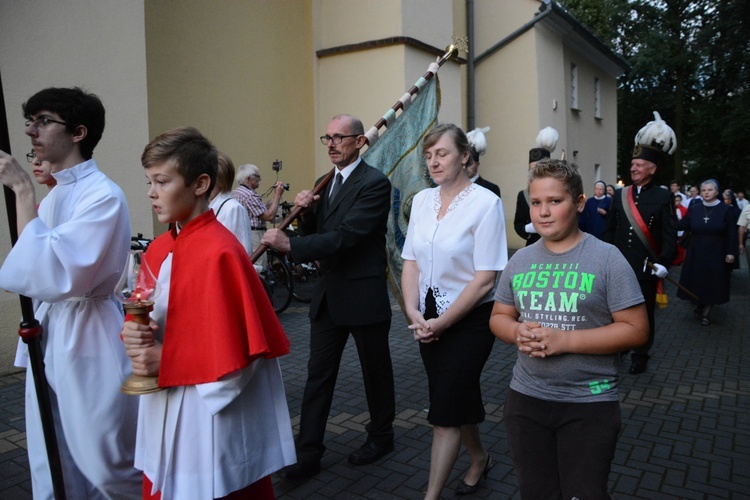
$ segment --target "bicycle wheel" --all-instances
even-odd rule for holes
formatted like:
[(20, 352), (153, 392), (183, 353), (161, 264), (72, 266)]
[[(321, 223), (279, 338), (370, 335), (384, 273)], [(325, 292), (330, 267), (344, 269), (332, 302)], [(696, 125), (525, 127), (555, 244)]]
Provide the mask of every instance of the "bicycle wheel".
[(264, 279), (268, 287), (270, 301), (276, 313), (281, 313), (288, 307), (291, 301), (293, 291), (291, 273), (286, 263), (277, 255), (268, 252), (266, 268), (262, 271)]
[(265, 278), (266, 273), (261, 271), (258, 275), (262, 284), (263, 288), (267, 294), (268, 298), (269, 296), (269, 301), (272, 301), (272, 298), (273, 292), (268, 282)]
[(320, 268), (317, 261), (295, 264), (291, 264), (291, 271), (293, 282), (293, 295), (296, 300), (307, 304), (311, 301), (313, 292), (320, 275)]

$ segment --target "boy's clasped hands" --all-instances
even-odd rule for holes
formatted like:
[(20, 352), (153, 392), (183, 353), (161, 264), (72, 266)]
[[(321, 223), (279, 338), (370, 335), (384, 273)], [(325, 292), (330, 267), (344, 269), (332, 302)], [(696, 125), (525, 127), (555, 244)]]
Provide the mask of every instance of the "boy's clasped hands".
[(544, 358), (548, 356), (561, 354), (565, 352), (563, 348), (566, 336), (561, 330), (553, 328), (543, 327), (539, 322), (523, 322), (518, 324), (517, 330), (516, 345), (521, 352), (531, 357), (540, 358)]

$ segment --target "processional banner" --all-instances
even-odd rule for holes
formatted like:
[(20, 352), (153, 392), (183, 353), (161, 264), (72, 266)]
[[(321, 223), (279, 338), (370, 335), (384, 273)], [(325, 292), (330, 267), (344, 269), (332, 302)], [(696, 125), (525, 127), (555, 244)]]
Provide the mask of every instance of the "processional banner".
[(420, 191), (432, 186), (423, 157), (421, 149), (421, 142), (425, 134), (437, 124), (437, 118), (440, 105), (440, 90), (437, 74), (425, 83), (412, 103), (388, 128), (381, 138), (363, 154), (363, 158), (371, 165), (380, 170), (390, 179), (392, 185), (391, 208), (388, 223), (387, 246), (390, 280), (401, 303), (401, 288), (400, 283), (403, 264), (401, 256), (407, 230), (413, 197)]

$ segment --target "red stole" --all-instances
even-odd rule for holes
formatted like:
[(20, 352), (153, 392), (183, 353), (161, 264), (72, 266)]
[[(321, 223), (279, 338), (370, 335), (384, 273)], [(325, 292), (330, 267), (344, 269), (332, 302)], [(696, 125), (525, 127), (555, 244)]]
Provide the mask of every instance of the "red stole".
[(233, 234), (217, 221), (213, 211), (209, 210), (187, 223), (178, 234), (174, 229), (156, 238), (149, 247), (144, 257), (152, 271), (157, 277), (163, 262), (171, 251), (173, 255), (170, 289), (159, 376), (159, 387), (192, 385), (217, 381), (223, 376), (247, 366), (257, 357), (272, 358), (289, 353), (289, 342), (256, 272), (245, 250)]
[(643, 219), (635, 203), (633, 190), (635, 186), (628, 186), (623, 189), (622, 198), (623, 196), (623, 208), (626, 216), (634, 227), (634, 231), (644, 245), (650, 252), (655, 261), (660, 254), (660, 247), (654, 238), (650, 230)]

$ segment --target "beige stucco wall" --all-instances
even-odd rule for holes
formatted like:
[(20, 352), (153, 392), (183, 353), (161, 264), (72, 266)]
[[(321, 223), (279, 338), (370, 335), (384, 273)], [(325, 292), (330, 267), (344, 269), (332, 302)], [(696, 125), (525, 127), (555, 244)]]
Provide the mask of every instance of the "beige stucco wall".
[(263, 179), (259, 191), (264, 192), (277, 180), (271, 164), (277, 159), (284, 163), (279, 179), (291, 184), (291, 193), (284, 196), (291, 202), (295, 192), (312, 185), (314, 178), (312, 162), (318, 134), (313, 125), (313, 108), (312, 65), (315, 57), (312, 45), (311, 2), (297, 0), (284, 0), (257, 2), (237, 1), (215, 2), (197, 1), (147, 0), (146, 4), (146, 41), (148, 68), (149, 126), (151, 136), (180, 125), (191, 125), (198, 128), (232, 159), (236, 166), (254, 162), (259, 168)]
[[(528, 149), (532, 146), (541, 121), (538, 111), (543, 82), (539, 82), (539, 67), (529, 55), (535, 53), (537, 44), (533, 32), (528, 32), (510, 44), (495, 52), (475, 67), (475, 127), (491, 127), (486, 136), (488, 145), (486, 154), (480, 158), (480, 172), (483, 177), (499, 185), (501, 189), (509, 247), (516, 248), (523, 246), (523, 240), (516, 235), (512, 226), (517, 192), (521, 189), (525, 182)], [(474, 0), (474, 35), (473, 40), (475, 57), (481, 55), (530, 20), (539, 6), (538, 1), (532, 0), (513, 1), (513, 8), (509, 8), (508, 3), (491, 0)]]
[[(366, 130), (375, 124), (385, 113), (426, 71), (429, 64), (435, 60), (437, 56), (401, 44), (333, 55), (317, 59), (315, 66), (315, 135), (322, 135), (331, 117), (341, 113), (354, 114), (362, 120)], [(453, 33), (453, 2), (449, 0), (387, 0), (375, 2), (364, 0), (345, 1), (339, 0), (321, 0), (314, 3), (317, 9), (314, 15), (316, 50), (327, 49), (397, 36), (407, 36), (441, 49), (450, 44)], [(439, 72), (442, 94), (440, 120), (461, 123), (463, 106), (460, 68), (455, 62), (447, 62)], [(320, 146), (316, 151), (317, 174), (320, 175), (331, 168), (325, 148)]]
[[(474, 7), (475, 17), (474, 21), (475, 29), (474, 44), (475, 42), (475, 56), (478, 56), (523, 25), (532, 19), (540, 4), (539, 0), (474, 0)], [(457, 0), (464, 4), (465, 0)]]
[[(600, 164), (603, 178), (610, 184), (616, 180), (616, 79), (590, 63), (588, 57), (567, 48), (561, 36), (549, 29), (542, 22), (475, 66), (475, 123), (477, 127), (492, 127), (486, 135), (488, 146), (487, 152), (481, 159), (481, 175), (498, 184), (502, 192), (509, 246), (516, 249), (526, 243), (516, 235), (512, 225), (518, 191), (526, 186), (529, 149), (534, 147), (539, 130), (548, 126), (554, 127), (561, 136), (552, 157), (558, 158), (566, 150), (566, 158), (579, 164), (586, 189), (593, 192), (594, 164)], [(534, 14), (539, 8), (539, 1), (521, 0), (513, 2), (513, 8), (508, 8), (508, 3), (489, 0), (475, 0), (475, 56), (479, 56), (501, 40), (534, 18)], [(570, 64), (573, 59), (578, 65), (580, 111), (571, 111), (569, 103)], [(594, 77), (601, 79), (602, 119), (595, 119), (593, 107)], [(572, 151), (579, 151), (574, 159)]]
[[(36, 91), (52, 86), (81, 86), (98, 95), (105, 105), (107, 122), (103, 137), (94, 154), (100, 168), (124, 189), (130, 206), (133, 227), (144, 232), (150, 228), (150, 206), (144, 201), (144, 179), (139, 160), (140, 152), (147, 141), (147, 126), (146, 71), (144, 45), (143, 4), (137, 1), (101, 0), (69, 0), (62, 2), (55, 0), (0, 0), (0, 67), (9, 125), (12, 151), (27, 166), (24, 156), (30, 149), (30, 143), (24, 132), (21, 104)], [(18, 298), (14, 294), (0, 293), (0, 374), (12, 369), (20, 311)], [(10, 248), (7, 218), (3, 215), (0, 219), (0, 258), (4, 259)], [(44, 193), (40, 188), (37, 192), (39, 200)]]
[[(617, 134), (616, 99), (616, 81), (607, 75), (600, 69), (590, 64), (583, 55), (566, 48), (563, 52), (563, 60), (566, 82), (570, 81), (571, 62), (578, 66), (578, 89), (579, 111), (570, 111), (570, 100), (567, 94), (564, 102), (567, 136), (569, 141), (566, 159), (576, 162), (584, 182), (584, 188), (589, 195), (593, 195), (593, 185), (598, 180), (603, 180), (608, 184), (616, 184), (616, 138)], [(595, 78), (600, 80), (601, 118), (594, 117)], [(601, 165), (601, 179), (595, 178), (595, 164)]]
[(528, 32), (513, 43), (486, 60), (476, 67), (476, 115), (475, 122), (477, 127), (491, 127), (486, 136), (488, 145), (487, 152), (480, 160), (480, 169), (482, 176), (500, 185), (506, 221), (507, 235), (510, 247), (518, 248), (524, 245), (523, 240), (515, 234), (512, 227), (517, 192), (525, 186), (528, 163), (528, 150), (534, 146), (534, 141), (539, 129), (552, 123), (543, 123), (539, 115), (540, 95), (543, 82), (539, 81), (539, 68), (527, 55), (536, 51), (534, 32)]

